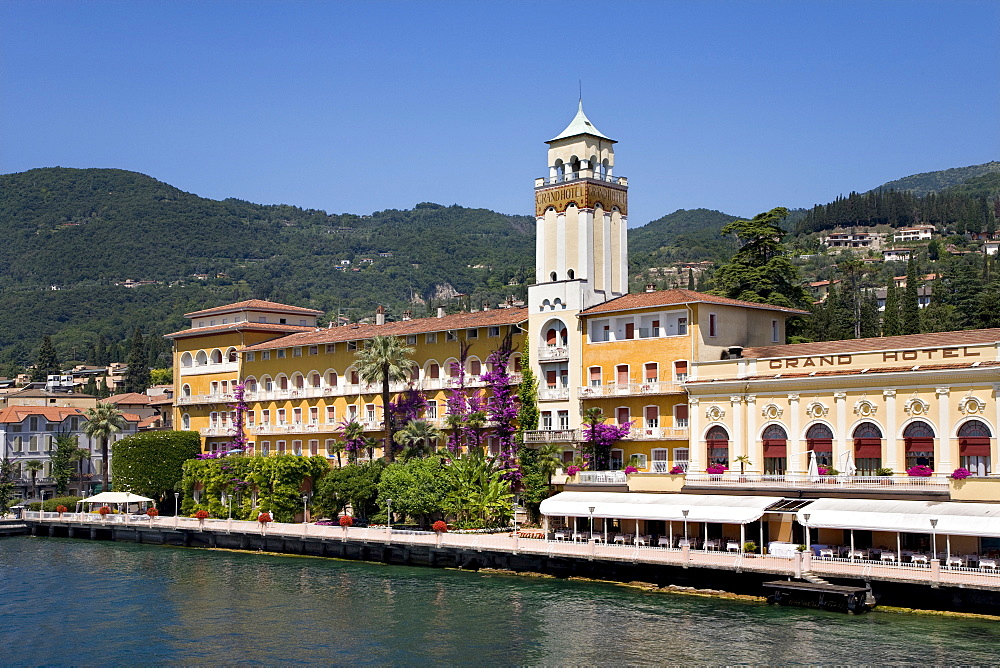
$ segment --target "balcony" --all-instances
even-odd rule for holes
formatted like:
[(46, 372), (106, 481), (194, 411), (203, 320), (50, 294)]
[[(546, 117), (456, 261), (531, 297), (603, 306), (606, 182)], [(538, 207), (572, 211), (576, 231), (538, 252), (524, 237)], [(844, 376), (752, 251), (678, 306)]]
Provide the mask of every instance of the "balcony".
[(603, 485), (612, 484), (627, 484), (627, 474), (623, 471), (581, 471), (578, 475), (577, 484), (584, 484)]
[(227, 426), (210, 426), (199, 429), (199, 434), (202, 436), (231, 436), (232, 428)]
[(569, 353), (568, 346), (543, 346), (537, 350), (537, 360), (540, 362), (565, 361), (569, 359)]
[(569, 397), (569, 387), (557, 387), (555, 388), (542, 388), (538, 390), (538, 401), (554, 401), (567, 400)]
[(685, 391), (681, 383), (669, 381), (649, 381), (641, 383), (630, 383), (584, 386), (579, 388), (579, 395), (581, 399), (592, 399), (609, 397), (662, 395), (671, 394), (683, 394)]
[(177, 397), (175, 404), (178, 405), (209, 404), (222, 403), (230, 403), (235, 400), (233, 394), (229, 393), (221, 394), (216, 394), (196, 395)]
[(181, 366), (179, 372), (181, 376), (185, 376), (224, 373), (238, 373), (239, 367), (238, 362), (222, 362), (218, 363), (196, 364), (192, 366)]
[(631, 431), (625, 438), (628, 440), (672, 440), (676, 439), (683, 440), (687, 440), (690, 430), (686, 427), (645, 427), (633, 425)]
[(560, 175), (536, 178), (535, 181), (535, 188), (540, 187), (577, 181), (583, 179), (597, 181), (616, 185), (627, 186), (628, 182), (626, 177), (615, 176), (608, 174), (603, 174), (590, 169), (586, 169), (573, 172), (571, 172)]
[(926, 477), (908, 476), (851, 476), (847, 475), (825, 476), (796, 474), (770, 475), (755, 473), (742, 474), (729, 471), (720, 475), (701, 473), (686, 473), (685, 485), (701, 487), (740, 488), (746, 489), (809, 490), (826, 494), (847, 491), (855, 492), (864, 491), (877, 493), (908, 492), (915, 492), (949, 494), (949, 477), (942, 475), (935, 475)]
[(581, 440), (581, 434), (580, 430), (544, 430), (524, 431), (524, 437), (525, 443), (537, 444), (552, 443), (573, 443)]

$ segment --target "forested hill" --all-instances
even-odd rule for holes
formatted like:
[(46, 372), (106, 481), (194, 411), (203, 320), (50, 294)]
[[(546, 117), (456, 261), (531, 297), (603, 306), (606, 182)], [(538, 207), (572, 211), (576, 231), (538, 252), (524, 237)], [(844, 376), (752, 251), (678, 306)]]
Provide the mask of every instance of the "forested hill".
[(721, 212), (702, 208), (690, 210), (678, 210), (642, 226), (629, 231), (630, 268), (633, 273), (652, 266), (665, 266), (673, 262), (728, 258), (736, 248), (735, 240), (721, 237), (720, 231), (728, 223), (738, 218)]
[(1000, 174), (1000, 161), (993, 161), (983, 164), (916, 174), (888, 182), (872, 190), (892, 190), (910, 193), (917, 196), (922, 196), (932, 193), (940, 192), (945, 189), (965, 183), (971, 179), (989, 174)]
[[(524, 280), (533, 277), (534, 222), (530, 217), (505, 215), (486, 210), (423, 203), (410, 210), (385, 210), (368, 216), (336, 215), (284, 205), (265, 206), (234, 199), (215, 201), (187, 193), (142, 174), (114, 169), (47, 168), (0, 176), (0, 231), (7, 250), (0, 259), (0, 296), (6, 308), (0, 323), (0, 362), (28, 362), (43, 333), (52, 334), (62, 359), (82, 360), (98, 334), (116, 342), (141, 323), (148, 333), (162, 333), (183, 325), (182, 312), (254, 296), (361, 317), (383, 302), (393, 316), (410, 307), (418, 315), (457, 292), (470, 295), (469, 302), (501, 301), (512, 293), (522, 296)], [(134, 288), (113, 285), (127, 280), (159, 282)]]

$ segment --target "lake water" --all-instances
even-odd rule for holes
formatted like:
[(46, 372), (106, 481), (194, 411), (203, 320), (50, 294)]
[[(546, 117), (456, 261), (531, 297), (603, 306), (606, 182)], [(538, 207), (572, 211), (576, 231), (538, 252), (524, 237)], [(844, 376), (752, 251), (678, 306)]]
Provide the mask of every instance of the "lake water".
[(242, 663), (407, 664), (775, 664), (984, 664), (1000, 662), (1000, 622), (874, 612), (861, 616), (640, 591), (609, 585), (295, 557), (52, 538), (17, 537), (0, 540), (0, 604), (5, 664), (227, 664)]

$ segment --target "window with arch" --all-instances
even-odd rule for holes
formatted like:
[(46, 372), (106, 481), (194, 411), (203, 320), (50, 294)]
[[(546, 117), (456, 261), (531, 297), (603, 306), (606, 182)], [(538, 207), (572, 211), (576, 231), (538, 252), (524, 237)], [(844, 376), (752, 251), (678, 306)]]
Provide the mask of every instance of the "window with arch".
[(273, 380), (268, 376), (264, 376), (261, 380), (261, 384), (265, 392), (269, 392), (273, 391), (274, 387)]
[(428, 378), (435, 380), (440, 378), (440, 366), (437, 362), (433, 362), (428, 365), (426, 373)]
[(293, 389), (299, 390), (304, 389), (305, 381), (304, 377), (301, 374), (297, 373), (293, 377)]
[(568, 269), (567, 272), (567, 278), (572, 281), (575, 277), (575, 273), (573, 269)]
[(882, 468), (882, 433), (880, 428), (872, 422), (863, 422), (856, 427), (853, 433), (854, 445), (855, 465), (858, 475), (873, 476), (877, 474), (878, 469)]
[(905, 427), (903, 433), (906, 457), (906, 468), (908, 469), (914, 466), (925, 466), (934, 467), (934, 440), (935, 436), (933, 428), (930, 424), (922, 420), (915, 420)]
[(553, 270), (550, 274), (550, 280), (554, 282), (558, 280), (557, 277), (557, 273), (554, 271)]
[(729, 464), (728, 453), (729, 455), (729, 435), (725, 428), (716, 424), (706, 433), (707, 455), (707, 463), (709, 466), (716, 465), (720, 465), (728, 468)]
[(188, 413), (183, 414), (181, 419), (182, 429), (186, 431), (191, 429), (191, 419)]
[(199, 350), (195, 357), (195, 366), (204, 366), (208, 364), (208, 357), (207, 353), (203, 350)]
[(244, 384), (245, 391), (253, 393), (257, 391), (257, 382), (255, 378), (251, 376), (245, 379)]
[(190, 385), (186, 384), (185, 383), (182, 387), (182, 396), (186, 397), (190, 397), (191, 395), (191, 389)]
[(832, 463), (832, 449), (833, 433), (829, 426), (823, 423), (816, 423), (807, 428), (806, 435), (807, 450), (811, 450), (815, 455), (817, 464), (828, 468)]
[(765, 475), (784, 475), (787, 467), (787, 434), (784, 428), (778, 424), (771, 424), (764, 429), (761, 436), (763, 447), (764, 469)]
[(280, 375), (277, 380), (278, 382), (278, 389), (283, 391), (288, 390), (288, 378), (284, 375)]
[(211, 352), (210, 360), (212, 364), (222, 364), (222, 351), (216, 349)]
[(315, 372), (311, 372), (309, 378), (309, 383), (310, 387), (315, 388), (321, 387), (321, 377), (319, 373)]
[(237, 362), (238, 356), (237, 358), (238, 353), (235, 347), (230, 347), (227, 353), (227, 362)]
[(991, 471), (990, 440), (992, 436), (989, 426), (980, 420), (973, 419), (965, 422), (958, 428), (959, 448), (959, 465), (968, 470), (976, 477), (986, 477)]
[(188, 368), (192, 366), (193, 362), (193, 358), (190, 352), (184, 352), (180, 358), (180, 363), (182, 368)]
[(336, 371), (329, 371), (326, 376), (327, 380), (327, 385), (330, 387), (336, 387), (338, 383), (338, 375)]

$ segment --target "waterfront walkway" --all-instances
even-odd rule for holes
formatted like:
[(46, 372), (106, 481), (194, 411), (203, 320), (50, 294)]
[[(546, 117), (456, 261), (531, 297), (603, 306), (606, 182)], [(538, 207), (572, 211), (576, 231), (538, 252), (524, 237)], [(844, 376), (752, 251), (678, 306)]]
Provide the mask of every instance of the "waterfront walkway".
[(608, 544), (598, 541), (576, 542), (521, 537), (508, 534), (438, 533), (376, 527), (362, 528), (272, 522), (264, 526), (254, 521), (168, 517), (149, 518), (143, 515), (111, 515), (105, 518), (93, 513), (50, 513), (26, 512), (24, 518), (28, 524), (83, 528), (132, 529), (157, 532), (190, 531), (223, 534), (243, 534), (306, 540), (333, 541), (406, 547), (410, 546), (467, 551), (533, 555), (552, 558), (580, 559), (771, 574), (784, 577), (801, 577), (804, 572), (827, 578), (858, 579), (937, 586), (947, 586), (1000, 591), (1000, 574), (996, 570), (954, 566), (946, 567), (934, 559), (926, 564), (904, 564), (834, 558), (820, 559), (805, 553), (783, 556), (624, 544)]

